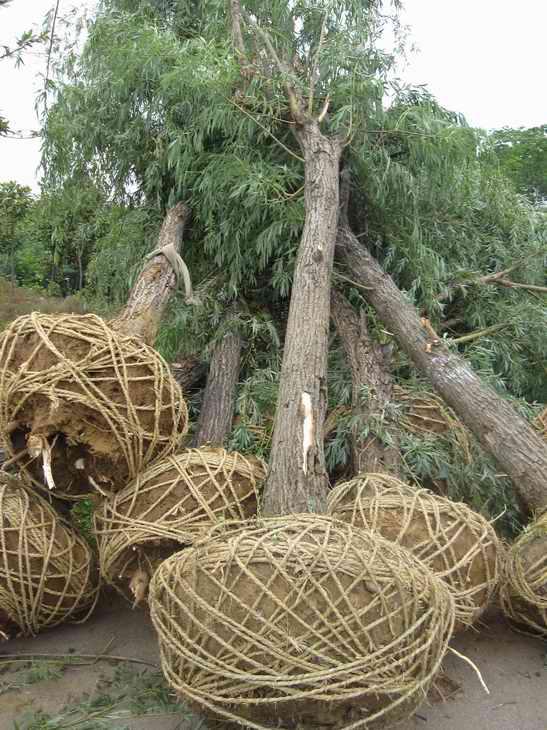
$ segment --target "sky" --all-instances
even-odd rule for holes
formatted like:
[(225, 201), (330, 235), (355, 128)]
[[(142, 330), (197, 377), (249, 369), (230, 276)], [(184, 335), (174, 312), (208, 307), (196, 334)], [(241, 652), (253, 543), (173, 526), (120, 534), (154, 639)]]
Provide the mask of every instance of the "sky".
[[(503, 127), (534, 126), (547, 122), (545, 31), (547, 27), (547, 0), (520, 0), (516, 3), (508, 0), (406, 0), (403, 21), (410, 29), (410, 37), (416, 48), (401, 76), (408, 83), (425, 84), (444, 107), (463, 114), (471, 125), (487, 129)], [(0, 113), (10, 120), (12, 128), (26, 131), (39, 128), (34, 109), (36, 91), (44, 81), (38, 76), (45, 71), (45, 53), (32, 52), (25, 57), (25, 67), (16, 70), (10, 61), (0, 62)], [(38, 190), (37, 168), (40, 160), (40, 140), (0, 139), (0, 181), (13, 180)], [(11, 4), (0, 11), (0, 45), (11, 45), (15, 37), (34, 24), (40, 25), (45, 14), (54, 4), (54, 0), (12, 0)], [(70, 8), (75, 0), (60, 0), (60, 13)], [(80, 7), (93, 4), (93, 0), (81, 0)]]

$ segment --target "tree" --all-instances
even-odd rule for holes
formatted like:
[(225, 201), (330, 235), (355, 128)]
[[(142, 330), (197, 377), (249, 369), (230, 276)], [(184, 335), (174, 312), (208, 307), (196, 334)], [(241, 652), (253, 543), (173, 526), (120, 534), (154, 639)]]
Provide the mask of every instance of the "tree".
[(20, 242), (17, 229), (20, 223), (29, 210), (32, 204), (31, 188), (12, 182), (0, 183), (0, 250), (7, 258), (9, 274), (13, 283), (15, 283), (16, 277), (15, 265), (16, 261), (16, 255)]
[(545, 484), (547, 469), (547, 446), (540, 436), (501, 398), (491, 389), (484, 385), (463, 359), (450, 351), (435, 334), (425, 320), (420, 321), (414, 309), (365, 248), (354, 236), (347, 223), (343, 221), (338, 236), (339, 249), (353, 276), (359, 279), (366, 296), (384, 323), (397, 338), (399, 343), (444, 399), (461, 417), (464, 422), (510, 477), (526, 512), (542, 512), (547, 506), (547, 490)]
[(227, 312), (223, 323), (216, 335), (216, 340), (213, 347), (207, 380), (198, 422), (193, 441), (194, 446), (208, 445), (213, 446), (224, 446), (232, 429), (235, 404), (237, 382), (239, 378), (241, 354), (243, 340), (238, 327), (237, 310), (233, 309)]
[[(36, 33), (32, 30), (28, 30), (23, 32), (21, 36), (17, 38), (14, 45), (10, 46), (4, 44), (0, 44), (0, 61), (8, 59), (14, 60), (16, 66), (20, 66), (23, 62), (23, 54), (32, 47), (45, 42), (49, 36), (48, 32), (44, 29), (41, 33)], [(9, 122), (6, 118), (0, 115), (0, 137), (10, 134)], [(12, 0), (0, 0), (0, 10), (6, 7)]]
[[(338, 187), (337, 175), (328, 176), (332, 197), (322, 209), (311, 196), (308, 121), (322, 117), (311, 138), (344, 145), (343, 160), (352, 185), (348, 213), (352, 229), (423, 315), (504, 398), (540, 401), (546, 394), (542, 364), (545, 358), (543, 276), (536, 263), (544, 248), (545, 224), (540, 214), (518, 196), (506, 178), (480, 154), (488, 142), (456, 114), (443, 110), (425, 91), (393, 88), (391, 105), (384, 105), (393, 57), (378, 50), (377, 38), (391, 19), (379, 3), (345, 3), (340, 11), (327, 3), (243, 5), (231, 4), (228, 18), (225, 4), (214, 0), (195, 6), (167, 2), (108, 0), (97, 15), (81, 58), (67, 65), (46, 122), (44, 152), (47, 184), (59, 189), (78, 171), (110, 191), (117, 204), (129, 205), (132, 216), (185, 199), (193, 210), (193, 222), (185, 242), (185, 257), (200, 290), (209, 291), (197, 308), (173, 310), (157, 343), (174, 354), (182, 340), (189, 355), (211, 342), (233, 303), (247, 303), (255, 324), (263, 310), (280, 339), (284, 339), (287, 364), (311, 329), (297, 323), (298, 297), (317, 294), (322, 332), (311, 331), (309, 345), (326, 347), (325, 293), (330, 265), (327, 255), (320, 263), (321, 283), (308, 293), (302, 285), (301, 246), (313, 221), (331, 221)], [(278, 367), (279, 351), (256, 339), (257, 352), (242, 358), (236, 420), (229, 444), (242, 448), (257, 447), (256, 431), (266, 435), (260, 445), (267, 455), (275, 400), (282, 382), (281, 403), (288, 403), (294, 418), (283, 420), (280, 407), (272, 457), (272, 486), (279, 467), (281, 423), (293, 424), (293, 462), (302, 470), (303, 434), (302, 382), (292, 391), (285, 389), (301, 377), (286, 364), (281, 378)], [(117, 295), (113, 282), (121, 276), (117, 263), (132, 255), (128, 242), (111, 246), (106, 236), (100, 255), (107, 266), (90, 265), (94, 290)], [(331, 340), (328, 406), (333, 410), (351, 400), (351, 375)], [(477, 504), (498, 513), (506, 495), (494, 468), (480, 461), (460, 478), (499, 488), (498, 501), (485, 494)], [(416, 372), (406, 356), (394, 350), (392, 376), (398, 384), (416, 379)], [(335, 272), (337, 286), (356, 304), (358, 287), (348, 282), (348, 272)], [(342, 458), (342, 428), (337, 427), (327, 455)], [(316, 429), (318, 471), (313, 483), (326, 484), (321, 465), (322, 430)], [(309, 509), (307, 476), (292, 508)], [(448, 454), (438, 452), (422, 470), (447, 467)], [(314, 245), (330, 256), (330, 227)], [(316, 428), (323, 417), (314, 392), (312, 415)], [(512, 288), (491, 278), (510, 269)], [(279, 495), (295, 482), (292, 476), (269, 492)], [(325, 348), (317, 358), (316, 379), (324, 368)], [(288, 313), (288, 293), (296, 303)]]

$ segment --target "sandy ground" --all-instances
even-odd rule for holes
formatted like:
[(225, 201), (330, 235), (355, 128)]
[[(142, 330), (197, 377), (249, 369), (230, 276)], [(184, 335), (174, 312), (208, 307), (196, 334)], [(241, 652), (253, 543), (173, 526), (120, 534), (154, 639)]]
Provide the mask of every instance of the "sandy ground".
[[(454, 648), (469, 657), (479, 668), (490, 691), (489, 696), (485, 693), (472, 669), (465, 663), (453, 655), (447, 657), (444, 667), (445, 678), (439, 685), (442, 693), (452, 696), (442, 703), (436, 691), (410, 721), (399, 727), (403, 730), (547, 730), (547, 647), (543, 642), (513, 633), (494, 611), (479, 632), (470, 631), (451, 641)], [(119, 599), (106, 596), (94, 616), (85, 625), (66, 625), (50, 630), (33, 640), (16, 640), (0, 645), (0, 662), (7, 653), (48, 653), (101, 654), (110, 641), (109, 654), (135, 657), (158, 664), (158, 649), (153, 629), (146, 614), (141, 611), (133, 611)], [(42, 681), (16, 690), (9, 690), (9, 674), (0, 675), (0, 730), (16, 730), (15, 722), (31, 709), (56, 713), (69, 701), (77, 701), (81, 696), (93, 696), (100, 684), (113, 673), (113, 664), (98, 660), (95, 664), (68, 668), (61, 677)], [(137, 718), (124, 722), (132, 730), (190, 730), (200, 725), (192, 716), (176, 714)]]

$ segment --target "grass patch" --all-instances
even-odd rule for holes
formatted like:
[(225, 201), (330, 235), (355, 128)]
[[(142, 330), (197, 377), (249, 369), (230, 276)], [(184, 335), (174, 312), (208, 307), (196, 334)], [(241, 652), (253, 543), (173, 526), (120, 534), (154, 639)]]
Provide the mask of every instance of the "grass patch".
[[(60, 712), (53, 714), (46, 713), (40, 710), (29, 710), (14, 723), (12, 730), (132, 730), (132, 719), (147, 718), (150, 722), (150, 728), (154, 727), (155, 721), (164, 716), (176, 714), (180, 716), (180, 730), (199, 730), (205, 728), (204, 720), (190, 712), (185, 706), (177, 701), (160, 671), (136, 668), (121, 663), (116, 669), (112, 678), (101, 682), (93, 696), (85, 696), (76, 702), (67, 704)], [(70, 666), (70, 660), (64, 665), (45, 668), (40, 665), (49, 663), (32, 662), (36, 665), (16, 673), (22, 675), (26, 671), (27, 684), (58, 677)], [(25, 686), (22, 682), (16, 687), (12, 684), (8, 689), (20, 688)]]

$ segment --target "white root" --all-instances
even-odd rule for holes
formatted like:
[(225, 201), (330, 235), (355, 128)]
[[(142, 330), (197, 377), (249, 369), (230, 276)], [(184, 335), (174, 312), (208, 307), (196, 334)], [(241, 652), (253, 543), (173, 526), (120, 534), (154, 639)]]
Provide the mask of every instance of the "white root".
[(450, 651), (459, 658), (467, 663), (475, 672), (485, 692), (489, 695), (490, 691), (484, 680), (480, 671), (473, 661), (453, 648), (448, 646), (448, 650)]
[(314, 437), (314, 425), (312, 409), (311, 395), (306, 392), (302, 392), (301, 399), (301, 411), (303, 419), (303, 470), (304, 474), (307, 474), (307, 459), (308, 453), (313, 443)]
[(57, 435), (51, 445), (45, 436), (31, 435), (28, 439), (28, 452), (32, 458), (42, 457), (42, 467), (45, 480), (49, 490), (54, 490), (56, 487), (52, 472), (52, 449), (57, 439)]
[(150, 579), (149, 575), (141, 568), (137, 568), (132, 576), (129, 584), (129, 588), (135, 599), (132, 607), (134, 608), (147, 597), (146, 596)]

